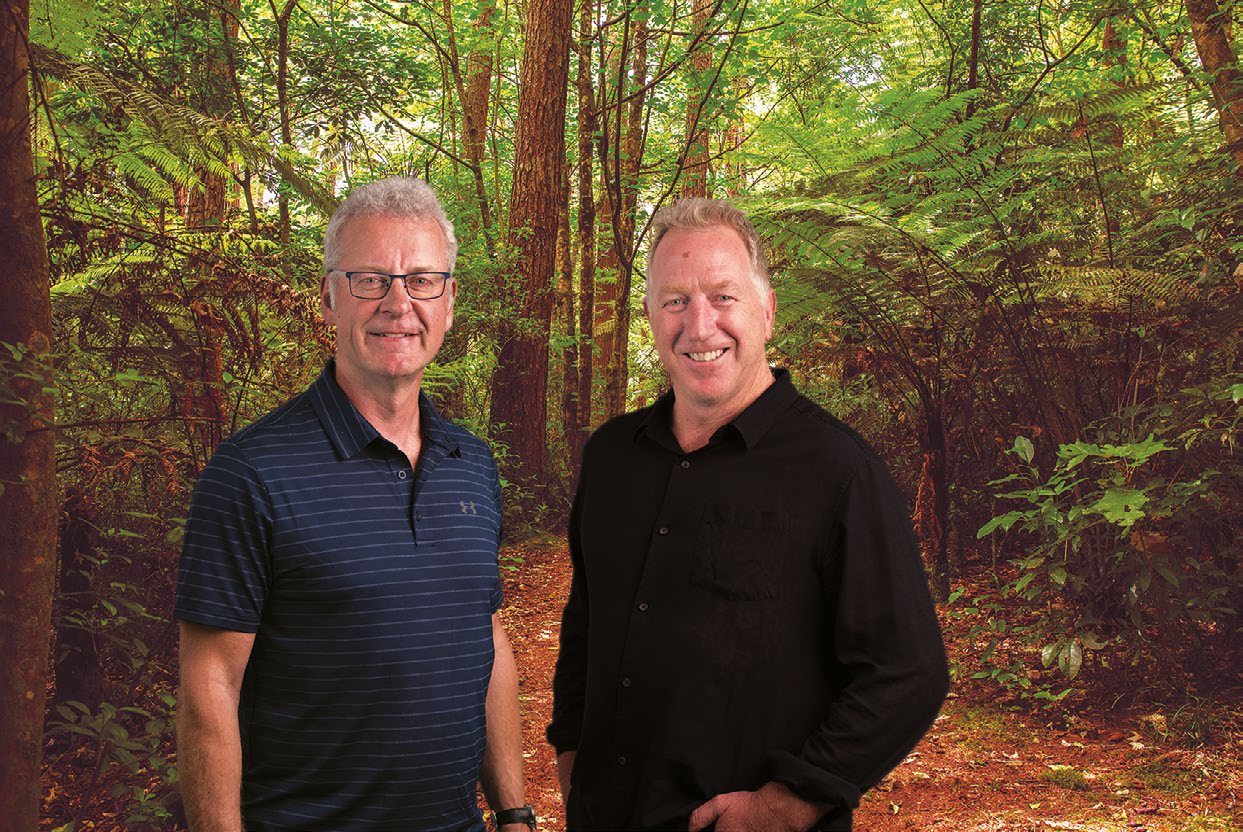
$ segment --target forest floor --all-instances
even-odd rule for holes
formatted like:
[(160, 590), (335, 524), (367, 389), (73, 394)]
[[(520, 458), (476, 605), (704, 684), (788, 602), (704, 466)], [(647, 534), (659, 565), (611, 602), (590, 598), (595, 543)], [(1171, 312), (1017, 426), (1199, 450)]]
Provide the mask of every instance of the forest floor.
[[(971, 622), (961, 615), (945, 615), (946, 641), (955, 679), (950, 697), (928, 735), (896, 770), (864, 797), (854, 827), (862, 832), (939, 829), (948, 832), (1042, 832), (1046, 830), (1085, 830), (1089, 832), (1243, 832), (1243, 679), (1237, 664), (1223, 667), (1217, 696), (1167, 707), (1153, 703), (1153, 696), (1118, 695), (1125, 707), (1108, 707), (1109, 697), (1054, 711), (1011, 699), (992, 681), (971, 679), (981, 648), (970, 633)], [(504, 548), (502, 552), (506, 603), (501, 612), (519, 666), (528, 798), (537, 810), (542, 831), (563, 832), (564, 823), (552, 751), (542, 735), (551, 713), (551, 681), (557, 653), (560, 613), (569, 588), (571, 567), (565, 544), (550, 537)], [(164, 739), (133, 773), (113, 762), (105, 766), (90, 742), (68, 747), (64, 736), (49, 739), (44, 766), (43, 832), (129, 832), (185, 829), (175, 819), (153, 815), (154, 803), (175, 808), (168, 772), (174, 756), (169, 732), (161, 730)], [(171, 694), (173, 670), (159, 688), (151, 696)], [(134, 823), (136, 816), (150, 817), (151, 823)]]
[[(1075, 830), (1097, 832), (1243, 832), (1243, 713), (1238, 698), (1206, 715), (1214, 729), (1208, 743), (1196, 749), (1169, 728), (1175, 717), (1151, 708), (1133, 707), (1049, 722), (1034, 708), (1017, 709), (994, 696), (988, 682), (956, 681), (945, 707), (926, 737), (899, 767), (864, 797), (854, 825), (861, 832), (895, 832), (899, 830), (942, 830), (960, 832)], [(553, 752), (542, 735), (551, 713), (551, 680), (557, 652), (560, 612), (569, 589), (570, 563), (564, 544), (550, 540), (513, 547), (505, 554), (523, 559), (520, 567), (505, 574), (506, 605), (501, 613), (517, 658), (524, 715), (528, 794), (544, 830), (564, 830)], [(951, 663), (959, 659), (952, 621), (946, 631)]]

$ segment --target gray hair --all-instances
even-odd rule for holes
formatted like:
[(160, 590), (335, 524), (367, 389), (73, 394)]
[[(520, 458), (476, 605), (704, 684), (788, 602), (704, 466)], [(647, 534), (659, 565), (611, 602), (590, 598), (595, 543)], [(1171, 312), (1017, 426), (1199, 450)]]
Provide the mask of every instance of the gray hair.
[(658, 210), (653, 218), (645, 279), (649, 291), (651, 283), (651, 266), (657, 247), (665, 235), (672, 230), (698, 231), (716, 227), (726, 227), (736, 232), (749, 253), (752, 275), (763, 294), (771, 290), (768, 264), (762, 240), (746, 214), (726, 201), (703, 198), (683, 198)]
[(445, 236), (447, 264), (450, 274), (454, 271), (458, 247), (452, 222), (448, 219), (432, 187), (423, 180), (411, 177), (392, 177), (371, 182), (354, 188), (334, 211), (326, 228), (324, 244), (324, 261), (325, 271), (335, 268), (341, 230), (352, 219), (359, 216), (384, 216), (405, 219), (420, 219), (433, 221), (439, 225)]

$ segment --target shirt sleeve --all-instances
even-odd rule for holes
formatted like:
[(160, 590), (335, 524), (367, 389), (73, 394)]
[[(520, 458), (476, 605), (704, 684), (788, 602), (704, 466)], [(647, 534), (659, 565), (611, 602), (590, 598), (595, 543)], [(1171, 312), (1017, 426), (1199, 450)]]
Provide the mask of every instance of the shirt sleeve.
[(178, 573), (175, 618), (233, 631), (253, 633), (258, 631), (270, 576), (269, 543), (272, 526), (271, 501), (258, 473), (246, 460), (237, 445), (227, 442), (222, 444), (199, 478), (192, 497)]
[(589, 600), (583, 568), (580, 528), (582, 505), (585, 499), (584, 484), (587, 480), (587, 466), (585, 461), (570, 515), (568, 539), (573, 568), (570, 592), (562, 617), (559, 652), (553, 680), (553, 715), (545, 736), (558, 754), (578, 748), (583, 721), (587, 666)]
[(805, 742), (799, 755), (776, 751), (769, 758), (771, 777), (806, 799), (854, 809), (862, 793), (877, 783), (910, 752), (933, 722), (948, 691), (948, 673), (942, 637), (916, 541), (902, 495), (879, 457), (866, 458), (846, 485), (832, 517), (821, 580), (829, 614), (828, 663), (846, 682), (827, 710), (827, 716)]

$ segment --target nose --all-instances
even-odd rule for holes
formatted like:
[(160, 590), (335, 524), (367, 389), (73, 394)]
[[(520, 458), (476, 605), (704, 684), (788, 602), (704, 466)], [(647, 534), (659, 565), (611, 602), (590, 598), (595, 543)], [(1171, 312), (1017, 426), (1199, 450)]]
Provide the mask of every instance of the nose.
[(716, 312), (711, 303), (701, 299), (693, 299), (686, 311), (687, 317), (685, 331), (688, 336), (696, 340), (703, 340), (715, 335), (717, 330), (716, 319)]
[(380, 309), (396, 317), (400, 317), (413, 307), (413, 302), (408, 293), (404, 276), (393, 279), (386, 294), (381, 300)]

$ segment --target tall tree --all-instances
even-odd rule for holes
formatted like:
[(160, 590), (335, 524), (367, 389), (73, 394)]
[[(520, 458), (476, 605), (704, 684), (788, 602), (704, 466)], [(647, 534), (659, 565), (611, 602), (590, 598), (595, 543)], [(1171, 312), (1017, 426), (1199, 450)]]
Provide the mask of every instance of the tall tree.
[(52, 592), (56, 565), (56, 517), (57, 513), (52, 398), (39, 369), (51, 347), (51, 320), (49, 270), (45, 238), (37, 200), (30, 134), (29, 0), (5, 0), (0, 7), (0, 272), (6, 276), (5, 300), (0, 305), (0, 342), (4, 342), (6, 364), (0, 379), (7, 403), (0, 406), (0, 495), (0, 654), (6, 665), (0, 689), (0, 813), (9, 829), (29, 830), (38, 828), (40, 761)]
[(1186, 7), (1194, 41), (1204, 70), (1209, 76), (1222, 130), (1226, 141), (1226, 149), (1232, 156), (1236, 164), (1236, 175), (1243, 177), (1243, 74), (1238, 67), (1237, 57), (1232, 47), (1229, 18), (1215, 0), (1187, 0)]
[(595, 173), (593, 147), (598, 126), (592, 77), (591, 45), (593, 34), (593, 0), (581, 0), (578, 37), (576, 90), (578, 99), (577, 145), (578, 149), (578, 244), (580, 263), (579, 296), (579, 339), (577, 428), (570, 440), (571, 466), (579, 466), (583, 448), (592, 425), (592, 399), (595, 346), (594, 339), (596, 252), (596, 206), (594, 192)]
[(547, 474), (546, 432), (549, 343), (553, 297), (552, 282), (555, 265), (561, 183), (565, 162), (565, 118), (573, 0), (533, 0), (527, 9), (527, 34), (520, 80), (510, 218), (510, 247), (513, 252), (517, 278), (513, 293), (519, 319), (502, 325), (502, 342), (492, 386), (492, 422), (501, 426), (497, 437), (508, 446), (514, 463), (522, 465), (509, 473), (518, 479), (543, 483)]
[(686, 122), (687, 138), (687, 149), (682, 192), (683, 197), (708, 197), (707, 181), (709, 170), (709, 141), (708, 120), (706, 116), (712, 85), (711, 80), (713, 55), (710, 41), (707, 36), (713, 5), (712, 0), (694, 0), (693, 9), (694, 33), (691, 62), (691, 82), (688, 86)]
[[(612, 63), (610, 83), (613, 91), (610, 106), (601, 107), (599, 151), (603, 184), (611, 237), (601, 253), (600, 264), (615, 275), (613, 282), (597, 282), (597, 318), (595, 329), (600, 347), (604, 391), (602, 415), (607, 418), (623, 412), (628, 378), (628, 349), (631, 312), (630, 297), (636, 247), (636, 213), (640, 188), (640, 172), (646, 146), (645, 107), (650, 86), (648, 82), (649, 2), (640, 0), (623, 17), (622, 45)], [(606, 94), (605, 82), (602, 78), (601, 93)]]
[[(190, 308), (195, 330), (192, 349), (186, 356), (186, 390), (182, 403), (182, 412), (198, 439), (199, 463), (204, 466), (226, 434), (227, 406), (224, 391), (223, 343), (226, 339), (221, 312), (211, 300), (205, 298), (192, 301)], [(204, 11), (207, 22), (207, 50), (203, 56), (203, 86), (200, 91), (201, 109), (206, 114), (223, 120), (235, 110), (233, 102), (242, 100), (236, 76), (235, 42), (239, 28), (240, 0), (228, 0), (221, 4), (207, 3)], [(223, 160), (215, 160), (215, 164), (197, 171), (202, 187), (190, 191), (186, 214), (187, 228), (204, 231), (223, 231), (232, 202)], [(197, 264), (200, 286), (228, 277), (213, 270), (208, 259)]]
[(484, 177), (485, 141), (490, 103), (490, 92), (493, 76), (492, 40), (494, 28), (495, 5), (492, 1), (482, 3), (473, 27), (472, 46), (467, 55), (465, 80), (461, 68), (462, 64), (458, 42), (453, 23), (453, 4), (448, 0), (444, 0), (443, 6), (448, 36), (450, 68), (456, 93), (461, 103), (463, 131), (462, 144), (466, 162), (471, 174), (480, 213), (482, 230), (489, 255), (495, 254), (494, 223), (491, 203)]

